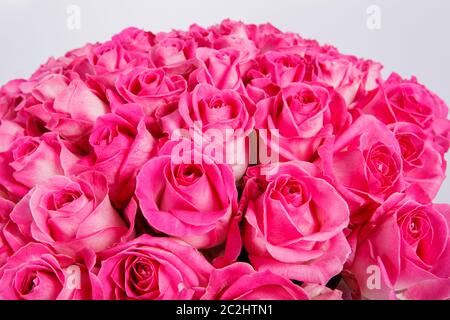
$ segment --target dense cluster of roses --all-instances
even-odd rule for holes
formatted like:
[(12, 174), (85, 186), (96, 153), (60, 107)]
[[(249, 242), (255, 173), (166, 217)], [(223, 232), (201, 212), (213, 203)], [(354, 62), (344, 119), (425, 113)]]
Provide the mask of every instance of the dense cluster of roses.
[(228, 20), (207, 29), (194, 24), (189, 30), (155, 34), (130, 27), (103, 43), (89, 44), (41, 66), (28, 80), (12, 80), (0, 89), (0, 299), (442, 299), (450, 299), (450, 205), (432, 203), (444, 179), (450, 139), (450, 124), (445, 103), (413, 78), (408, 81), (395, 74), (383, 80), (380, 64), (340, 53), (332, 46), (323, 46), (292, 33), (284, 33), (269, 25), (248, 25)]

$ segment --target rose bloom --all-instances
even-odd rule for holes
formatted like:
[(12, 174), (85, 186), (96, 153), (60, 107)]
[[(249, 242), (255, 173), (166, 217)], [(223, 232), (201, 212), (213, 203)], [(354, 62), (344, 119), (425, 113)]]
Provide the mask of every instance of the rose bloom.
[(255, 111), (255, 107), (248, 98), (232, 90), (221, 90), (207, 84), (199, 84), (192, 92), (184, 94), (180, 99), (179, 105), (180, 113), (188, 127), (192, 127), (195, 121), (200, 121), (205, 129), (215, 128), (223, 130), (226, 129), (241, 129), (245, 133), (252, 129), (254, 124), (253, 117)]
[(152, 69), (141, 67), (135, 68), (131, 71), (120, 76), (116, 83), (116, 89), (122, 99), (128, 102), (141, 104), (146, 115), (152, 115), (158, 105), (165, 104), (178, 99), (180, 95), (186, 91), (186, 82), (182, 76), (178, 75), (167, 75), (163, 69)]
[(11, 213), (11, 219), (18, 227), (20, 231), (27, 239), (47, 244), (59, 252), (71, 255), (77, 255), (86, 248), (98, 252), (118, 243), (124, 238), (132, 235), (132, 230), (129, 230), (124, 221), (111, 205), (108, 195), (107, 179), (99, 172), (89, 171), (73, 177), (55, 176), (35, 187), (23, 198), (19, 202)]
[(164, 67), (165, 70), (170, 73), (183, 75), (192, 71), (194, 67), (194, 58), (195, 56), (196, 44), (194, 40), (190, 38), (184, 39), (186, 38), (178, 37), (172, 33), (158, 33), (155, 38), (155, 45), (150, 50), (151, 61), (156, 68)]
[[(184, 150), (183, 158), (178, 161), (179, 154), (175, 152), (180, 144), (162, 149), (159, 155), (146, 163), (141, 170), (137, 178), (136, 195), (145, 218), (153, 228), (168, 235), (179, 238), (198, 248), (209, 248), (221, 244), (225, 239), (229, 224), (237, 208), (237, 192), (232, 171), (228, 165), (215, 162), (211, 159), (196, 150)], [(198, 163), (195, 159), (199, 159)]]
[[(248, 35), (248, 38), (254, 42), (257, 48), (259, 48), (262, 53), (269, 51), (283, 48), (287, 48), (308, 42), (314, 42), (317, 47), (318, 43), (312, 40), (307, 40), (303, 39), (300, 35), (294, 33), (288, 32), (284, 33), (269, 23), (259, 25), (249, 24), (245, 26), (246, 31)], [(236, 22), (230, 21), (226, 24), (236, 25)], [(224, 24), (222, 22), (221, 26)]]
[(279, 153), (280, 161), (297, 160), (310, 161), (324, 138), (339, 132), (349, 124), (350, 120), (345, 103), (340, 95), (336, 94), (333, 90), (318, 83), (307, 84), (303, 83), (295, 83), (282, 88), (276, 96), (262, 100), (257, 103), (257, 111), (255, 115), (257, 129), (266, 129), (270, 134), (260, 135), (264, 142), (264, 147), (269, 149), (273, 152)]
[(130, 242), (115, 247), (100, 254), (101, 264), (98, 276), (102, 285), (105, 299), (112, 300), (122, 300), (126, 299), (135, 300), (184, 300), (199, 299), (204, 292), (212, 267), (209, 263), (198, 251), (181, 241), (169, 238), (159, 238), (143, 235)]
[(368, 113), (374, 115), (383, 122), (388, 124), (400, 121), (409, 122), (416, 124), (423, 128), (429, 128), (435, 119), (446, 118), (448, 109), (442, 100), (441, 100), (422, 85), (414, 78), (410, 80), (404, 80), (398, 75), (394, 73), (387, 80), (368, 96), (368, 101), (365, 101), (359, 106), (364, 113)]
[(307, 292), (297, 285), (285, 278), (275, 274), (268, 270), (257, 272), (248, 264), (238, 262), (222, 269), (217, 269), (212, 271), (209, 282), (206, 288), (205, 293), (202, 297), (203, 300), (310, 300)]
[(195, 57), (200, 66), (190, 74), (188, 82), (191, 91), (198, 83), (209, 84), (219, 89), (236, 89), (241, 85), (240, 70), (238, 66), (240, 59), (240, 55), (239, 51), (229, 48), (218, 50), (207, 48), (196, 48)]
[(227, 34), (223, 34), (216, 38), (213, 42), (212, 47), (218, 50), (225, 49), (231, 49), (239, 51), (239, 65), (238, 63), (239, 73), (242, 75), (246, 73), (249, 68), (253, 65), (255, 59), (259, 52), (259, 49), (257, 48), (252, 40), (248, 39), (247, 32), (243, 30), (246, 26), (243, 26), (232, 32)]
[(406, 182), (420, 186), (423, 190), (432, 199), (436, 196), (445, 178), (446, 160), (439, 154), (439, 148), (436, 144), (425, 131), (415, 124), (404, 122), (398, 122), (388, 126), (394, 134), (399, 144), (403, 161), (403, 167), (404, 177)]
[(397, 122), (408, 122), (417, 125), (423, 129), (430, 131), (441, 147), (441, 154), (446, 153), (449, 147), (450, 135), (450, 122), (447, 118), (448, 112), (448, 108), (442, 100), (424, 86), (417, 82), (416, 77), (409, 80), (404, 80), (397, 74), (393, 73), (385, 82), (379, 85), (377, 89), (372, 91), (366, 98), (361, 100), (357, 105), (356, 111), (374, 115), (383, 123), (390, 124)]
[(450, 219), (450, 206), (446, 204), (440, 204), (423, 203), (416, 199), (424, 193), (420, 190), (412, 189), (405, 194), (397, 193), (393, 195), (375, 211), (369, 220), (357, 230), (357, 244), (354, 256), (346, 268), (351, 279), (354, 279), (355, 292), (359, 292), (362, 297), (372, 299), (450, 299), (450, 271), (448, 264), (450, 257), (449, 225)]
[(47, 247), (41, 244), (35, 243), (30, 243), (17, 251), (0, 270), (0, 299), (5, 300), (79, 300), (102, 299), (101, 284), (93, 272), (93, 268), (95, 264), (95, 255), (90, 252), (86, 252), (82, 263), (77, 262), (71, 257), (60, 254), (56, 254)]
[(311, 283), (326, 284), (328, 280), (341, 271), (344, 263), (350, 253), (350, 248), (342, 230), (347, 227), (349, 220), (349, 213), (347, 205), (335, 189), (324, 180), (318, 177), (318, 169), (313, 164), (305, 162), (288, 162), (267, 166), (252, 167), (248, 169), (246, 183), (241, 202), (241, 209), (244, 215), (245, 223), (243, 235), (244, 245), (248, 252), (251, 263), (258, 271), (269, 270), (286, 278)]
[(7, 189), (9, 194), (12, 199), (16, 199), (23, 196), (32, 188), (37, 184), (41, 183), (56, 175), (62, 175), (64, 172), (60, 158), (61, 152), (61, 147), (60, 142), (55, 133), (47, 133), (40, 137), (34, 137), (26, 136), (20, 137), (11, 143), (8, 150), (0, 154), (0, 184)]
[(137, 57), (137, 55), (130, 52), (123, 47), (120, 41), (111, 40), (104, 43), (98, 43), (92, 46), (88, 51), (86, 56), (78, 57), (72, 63), (73, 67), (82, 78), (86, 77), (85, 81), (93, 87), (96, 87), (103, 95), (108, 90), (114, 90), (115, 83), (120, 75), (129, 71), (138, 66), (148, 66), (148, 59)]
[(32, 92), (37, 102), (34, 104), (27, 105), (22, 111), (30, 121), (43, 123), (46, 128), (59, 134), (67, 140), (75, 141), (79, 141), (85, 138), (91, 131), (93, 123), (100, 116), (105, 114), (110, 111), (108, 105), (99, 96), (97, 91), (87, 86), (87, 84), (81, 80), (76, 78), (71, 80), (61, 75), (49, 75), (39, 80)]
[(113, 36), (112, 40), (120, 43), (123, 48), (127, 50), (130, 54), (139, 56), (144, 55), (149, 52), (151, 48), (153, 43), (154, 35), (150, 32), (145, 31), (134, 27), (130, 27), (123, 30), (119, 33)]
[(128, 51), (124, 49), (120, 42), (116, 41), (109, 41), (104, 43), (93, 46), (89, 52), (88, 58), (90, 63), (94, 69), (96, 75), (109, 74), (122, 71), (126, 69), (132, 60)]
[(125, 207), (135, 192), (135, 181), (137, 173), (141, 168), (151, 157), (154, 153), (155, 140), (146, 127), (144, 114), (141, 107), (135, 104), (127, 104), (115, 107), (114, 112), (98, 118), (93, 128), (93, 131), (89, 138), (89, 142), (93, 150), (95, 159), (88, 159), (86, 165), (91, 165), (98, 171), (102, 172), (107, 178), (112, 202), (119, 208)]
[(227, 89), (221, 90), (207, 84), (198, 84), (192, 92), (187, 93), (180, 97), (179, 106), (179, 113), (184, 122), (184, 126), (190, 130), (191, 137), (197, 145), (195, 134), (200, 135), (202, 140), (201, 144), (215, 150), (215, 153), (211, 152), (208, 156), (213, 156), (218, 162), (231, 164), (237, 181), (241, 178), (245, 172), (249, 161), (249, 156), (248, 137), (252, 131), (255, 123), (254, 116), (256, 110), (255, 106), (248, 97), (241, 95), (235, 91)]
[[(360, 98), (365, 96), (367, 92), (377, 87), (378, 83), (382, 79), (381, 72), (382, 66), (378, 63), (368, 60), (359, 59), (353, 56), (344, 55), (339, 53), (337, 49), (331, 46), (325, 46), (321, 47), (315, 46), (307, 46), (306, 50), (300, 46), (300, 53), (305, 59), (307, 63), (307, 67), (304, 80), (309, 81), (318, 81), (331, 86), (340, 94), (344, 97), (344, 99), (348, 106), (353, 106)], [(295, 47), (294, 51), (298, 51)]]
[(303, 57), (297, 54), (293, 54), (275, 51), (270, 51), (262, 55), (258, 56), (255, 63), (246, 74), (246, 79), (248, 83), (246, 88), (249, 92), (249, 95), (256, 101), (262, 98), (267, 98), (278, 92), (282, 88), (294, 83), (303, 82), (306, 70), (306, 62)]
[(403, 190), (405, 186), (403, 175), (403, 166), (400, 146), (393, 133), (382, 123), (372, 116), (365, 115), (359, 118), (346, 130), (334, 139), (330, 139), (319, 148), (319, 154), (320, 158), (317, 162), (322, 168), (324, 176), (331, 180), (336, 189), (343, 195), (349, 206), (352, 214), (356, 212), (366, 205), (376, 202), (381, 203), (392, 193)]

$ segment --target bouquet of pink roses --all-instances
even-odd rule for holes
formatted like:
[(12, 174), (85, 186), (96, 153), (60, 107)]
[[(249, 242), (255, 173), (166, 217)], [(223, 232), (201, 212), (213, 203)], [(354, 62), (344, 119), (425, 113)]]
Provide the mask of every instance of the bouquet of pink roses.
[(228, 20), (207, 29), (194, 24), (189, 30), (155, 34), (130, 27), (104, 43), (88, 44), (57, 59), (51, 58), (27, 80), (12, 80), (0, 89), (0, 299), (418, 299), (450, 299), (450, 205), (432, 203), (445, 177), (445, 154), (449, 148), (450, 128), (446, 103), (414, 79), (406, 80), (395, 74), (383, 80), (379, 63), (339, 53), (333, 46), (321, 46), (296, 34), (282, 32), (270, 25), (249, 25)]

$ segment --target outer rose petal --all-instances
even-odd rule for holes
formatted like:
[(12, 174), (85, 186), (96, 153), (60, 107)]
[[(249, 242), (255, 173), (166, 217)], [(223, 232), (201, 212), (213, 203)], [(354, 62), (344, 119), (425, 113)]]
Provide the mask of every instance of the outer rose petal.
[(310, 300), (307, 294), (301, 287), (294, 284), (288, 280), (269, 271), (259, 272), (255, 272), (253, 268), (248, 264), (242, 263), (236, 263), (222, 269), (214, 270), (211, 275), (206, 291), (201, 299), (207, 300), (216, 299), (225, 300)]
[(88, 121), (95, 121), (98, 116), (105, 114), (108, 110), (107, 105), (88, 89), (82, 81), (78, 80), (74, 80), (55, 100), (54, 105), (54, 110), (70, 115), (74, 119)]

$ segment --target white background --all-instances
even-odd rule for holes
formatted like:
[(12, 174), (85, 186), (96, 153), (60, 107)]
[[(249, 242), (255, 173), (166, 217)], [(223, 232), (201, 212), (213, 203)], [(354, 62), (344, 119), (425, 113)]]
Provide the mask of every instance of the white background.
[[(125, 27), (134, 26), (155, 32), (168, 31), (172, 28), (185, 29), (194, 22), (206, 27), (219, 22), (225, 18), (230, 18), (250, 23), (270, 22), (284, 31), (294, 31), (306, 37), (337, 46), (342, 52), (376, 60), (385, 65), (385, 75), (395, 71), (406, 77), (414, 75), (450, 105), (450, 1), (444, 0), (259, 0), (126, 0), (0, 0), (0, 85), (14, 78), (26, 78), (50, 56), (60, 56), (69, 50), (83, 45), (87, 42), (104, 41)], [(81, 29), (71, 30), (67, 27), (67, 10), (70, 5), (78, 5), (81, 11)], [(377, 5), (381, 10), (381, 30), (370, 30), (366, 24), (368, 18), (367, 7)], [(450, 179), (447, 179), (436, 201), (450, 203)]]

